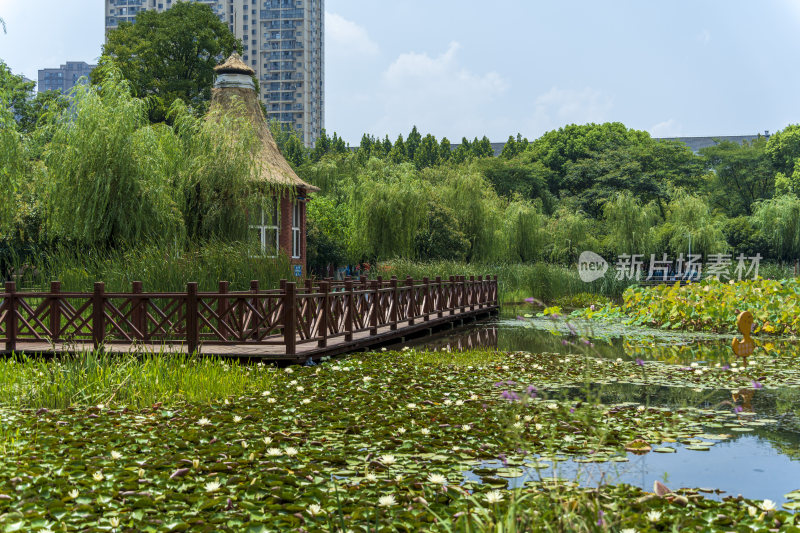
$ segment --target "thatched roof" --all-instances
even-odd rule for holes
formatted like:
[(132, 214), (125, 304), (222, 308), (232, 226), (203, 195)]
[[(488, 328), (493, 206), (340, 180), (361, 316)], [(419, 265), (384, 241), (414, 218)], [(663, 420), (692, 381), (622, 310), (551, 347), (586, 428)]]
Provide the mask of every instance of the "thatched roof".
[(238, 53), (234, 52), (226, 61), (221, 64), (214, 67), (215, 72), (218, 74), (245, 74), (251, 76), (255, 74), (255, 71), (244, 63)]
[[(287, 185), (310, 192), (320, 191), (320, 189), (304, 181), (296, 174), (280, 152), (265, 119), (256, 93), (253, 89), (244, 87), (216, 87), (212, 89), (211, 110), (211, 116), (215, 110), (227, 111), (242, 108), (233, 105), (235, 99), (239, 99), (244, 105), (244, 112), (252, 124), (259, 141), (258, 156), (260, 167), (258, 175), (254, 177), (254, 181), (280, 185)], [(220, 74), (245, 74), (244, 68), (252, 75), (253, 71), (243, 63), (237, 54), (233, 54), (226, 62), (214, 68)]]

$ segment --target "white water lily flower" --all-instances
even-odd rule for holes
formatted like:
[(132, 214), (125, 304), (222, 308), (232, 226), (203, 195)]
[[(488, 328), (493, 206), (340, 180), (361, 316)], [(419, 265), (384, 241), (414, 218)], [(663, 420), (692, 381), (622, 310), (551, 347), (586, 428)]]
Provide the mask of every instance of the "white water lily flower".
[(95, 481), (99, 482), (103, 480), (104, 478), (104, 476), (102, 472), (100, 471), (96, 471), (92, 476)]
[(298, 450), (296, 448), (292, 447), (287, 447), (284, 451), (284, 453), (288, 456), (294, 456), (298, 454)]
[(512, 426), (518, 429), (522, 428), (525, 425), (521, 422), (515, 422)]
[(409, 409), (415, 409), (417, 408), (417, 404), (415, 403), (409, 403), (405, 406)]
[(397, 433), (401, 435), (406, 433), (407, 430), (405, 428), (401, 427), (402, 428), (398, 428)]
[(758, 510), (756, 507), (752, 506), (748, 506), (747, 510), (750, 517), (755, 517), (758, 512)]
[(241, 445), (245, 450), (248, 446), (248, 442), (243, 440), (242, 442), (241, 440)]
[(445, 485), (447, 482), (447, 478), (443, 475), (435, 473), (431, 473), (427, 478), (428, 482), (433, 483), (431, 484)]
[(270, 391), (263, 391), (262, 394), (263, 397), (265, 397), (269, 395), (270, 393)]
[(374, 482), (378, 480), (377, 476), (373, 473), (371, 472), (366, 474), (365, 478), (367, 481)]
[(218, 482), (216, 481), (212, 481), (205, 484), (205, 488), (206, 492), (211, 493), (216, 492), (221, 486), (222, 485)]
[(284, 370), (286, 374), (290, 374), (293, 373), (293, 369), (290, 367), (288, 367)]
[(115, 460), (118, 460), (122, 458), (122, 454), (115, 450), (111, 452), (111, 458)]
[(364, 382), (368, 382), (372, 380), (373, 378), (370, 376), (364, 376), (363, 379)]
[(235, 415), (233, 418), (234, 423), (238, 423), (242, 421), (242, 417), (238, 415)]
[(430, 434), (430, 430), (427, 428), (423, 428), (419, 431), (424, 435), (428, 435)]
[(620, 533), (637, 533), (637, 530), (634, 528), (627, 528), (620, 530)]
[(530, 415), (526, 415), (525, 417), (524, 415), (524, 421), (527, 422), (531, 422), (533, 419), (534, 418)]
[(71, 499), (76, 499), (79, 495), (80, 494), (78, 490), (76, 489), (71, 489), (68, 494)]
[(464, 431), (469, 431), (471, 428), (471, 426), (467, 424), (465, 424), (461, 426), (461, 429)]
[(764, 511), (771, 511), (775, 509), (776, 508), (776, 504), (772, 500), (766, 499), (758, 506)]
[(554, 403), (548, 403), (547, 406), (549, 409), (554, 410), (558, 409), (558, 404)]
[(209, 419), (205, 417), (202, 418), (197, 421), (198, 426), (199, 425), (204, 426), (211, 424), (211, 423)]
[(387, 455), (383, 455), (379, 458), (381, 463), (385, 464), (385, 465), (389, 466), (396, 463), (396, 459), (393, 455), (389, 454), (385, 454)]
[(396, 505), (396, 500), (394, 496), (392, 495), (384, 495), (386, 496), (381, 496), (378, 500), (378, 505), (382, 507), (388, 507)]
[(305, 398), (300, 402), (303, 404), (307, 404), (311, 403), (311, 400), (307, 398)]
[(395, 479), (396, 482), (399, 483), (403, 480), (403, 476), (399, 474), (397, 474), (394, 479)]
[(543, 429), (543, 425), (539, 423), (536, 423), (535, 426), (534, 426), (537, 431), (539, 431)]
[(143, 468), (139, 468), (137, 472), (137, 474), (140, 479), (144, 477), (145, 473), (145, 472)]
[(296, 389), (299, 392), (303, 392), (305, 390), (303, 386), (297, 386)]
[(447, 406), (451, 405), (453, 403), (451, 399), (448, 398), (443, 401), (443, 404)]
[(484, 496), (485, 501), (489, 504), (495, 504), (500, 502), (504, 499), (504, 495), (498, 490), (494, 490), (486, 493)]
[(279, 448), (273, 447), (267, 450), (268, 455), (276, 457), (282, 455), (282, 451)]
[(322, 507), (320, 505), (316, 504), (313, 504), (309, 505), (307, 510), (312, 516), (316, 516), (322, 513), (323, 511)]
[(662, 514), (660, 511), (650, 510), (646, 515), (647, 519), (651, 521), (652, 522), (656, 522), (660, 520)]
[(109, 520), (109, 522), (112, 528), (115, 528), (119, 527), (120, 523), (120, 519), (117, 517), (111, 517)]
[(262, 439), (265, 444), (269, 445), (272, 441), (274, 439), (270, 438), (272, 437), (266, 436)]
[(641, 405), (637, 407), (637, 411), (641, 412), (645, 411), (646, 407)]
[(575, 440), (573, 436), (569, 435), (566, 435), (562, 437), (562, 440), (566, 443), (570, 443), (574, 441)]
[(459, 399), (455, 401), (455, 405), (458, 406), (462, 406), (464, 403), (464, 401), (460, 399)]

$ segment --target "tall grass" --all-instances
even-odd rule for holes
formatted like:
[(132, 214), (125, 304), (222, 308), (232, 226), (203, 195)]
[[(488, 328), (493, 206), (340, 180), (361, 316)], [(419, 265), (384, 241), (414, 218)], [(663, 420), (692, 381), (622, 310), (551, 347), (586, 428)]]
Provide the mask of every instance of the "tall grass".
[(213, 357), (195, 357), (182, 354), (166, 354), (118, 355), (92, 351), (50, 360), (19, 355), (0, 359), (0, 404), (17, 408), (64, 408), (79, 406), (113, 405), (140, 408), (159, 402), (169, 405), (184, 402), (207, 404), (213, 401), (236, 396), (259, 394), (270, 389), (274, 379), (275, 367), (261, 364), (243, 365)]
[(107, 291), (130, 291), (132, 281), (142, 281), (146, 292), (185, 291), (187, 282), (198, 282), (200, 290), (213, 291), (218, 288), (218, 282), (222, 280), (231, 282), (231, 290), (247, 290), (251, 280), (259, 280), (261, 289), (276, 288), (282, 278), (293, 279), (290, 263), (286, 257), (268, 258), (260, 256), (258, 247), (242, 243), (229, 243), (217, 241), (198, 245), (183, 246), (175, 245), (147, 245), (115, 250), (72, 249), (64, 247), (34, 253), (26, 257), (12, 256), (10, 270), (21, 274), (18, 285), (27, 289), (47, 290), (50, 280), (62, 281), (62, 291), (91, 291), (94, 281), (105, 281)]
[(613, 298), (618, 298), (631, 283), (626, 280), (616, 280), (614, 270), (610, 269), (603, 278), (587, 284), (581, 280), (576, 269), (545, 263), (522, 264), (518, 263), (468, 263), (453, 261), (417, 262), (406, 260), (395, 260), (381, 263), (376, 273), (384, 276), (396, 275), (400, 277), (410, 276), (416, 279), (440, 276), (446, 279), (451, 275), (498, 275), (499, 300), (504, 303), (518, 302), (529, 296), (547, 302), (552, 302), (559, 298), (585, 293), (601, 294)]

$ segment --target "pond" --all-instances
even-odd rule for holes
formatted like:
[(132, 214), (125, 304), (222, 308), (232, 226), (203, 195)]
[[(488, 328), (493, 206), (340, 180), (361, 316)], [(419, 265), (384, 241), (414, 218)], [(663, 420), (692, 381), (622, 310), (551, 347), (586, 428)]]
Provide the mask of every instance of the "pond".
[[(759, 383), (748, 389), (694, 388), (681, 383), (671, 384), (653, 377), (653, 383), (609, 383), (607, 378), (598, 375), (596, 380), (590, 379), (585, 387), (543, 387), (542, 393), (554, 399), (578, 399), (588, 397), (608, 405), (631, 402), (664, 408), (692, 408), (746, 420), (749, 427), (736, 429), (737, 433), (724, 440), (704, 439), (703, 446), (677, 442), (649, 443), (661, 453), (627, 454), (595, 462), (589, 457), (564, 456), (557, 461), (541, 463), (538, 457), (516, 465), (518, 476), (507, 479), (509, 488), (547, 478), (557, 477), (572, 480), (583, 486), (623, 482), (651, 491), (655, 479), (672, 488), (702, 488), (704, 496), (715, 499), (742, 494), (746, 498), (773, 500), (779, 504), (789, 501), (784, 495), (795, 490), (800, 476), (800, 390), (796, 385), (761, 389)], [(533, 317), (527, 308), (505, 308), (499, 317), (414, 342), (415, 346), (433, 350), (452, 351), (481, 348), (500, 351), (561, 354), (566, 358), (594, 357), (614, 361), (642, 361), (683, 367), (687, 370), (697, 367), (717, 367), (738, 364), (730, 347), (732, 336), (682, 333), (607, 323), (556, 320)], [(790, 339), (771, 339), (759, 345), (762, 352), (795, 366), (792, 361), (800, 351), (797, 341)], [(463, 473), (467, 482), (482, 482), (482, 477), (475, 471), (507, 470), (510, 465), (488, 460)], [(720, 424), (712, 424), (709, 434), (728, 430)]]

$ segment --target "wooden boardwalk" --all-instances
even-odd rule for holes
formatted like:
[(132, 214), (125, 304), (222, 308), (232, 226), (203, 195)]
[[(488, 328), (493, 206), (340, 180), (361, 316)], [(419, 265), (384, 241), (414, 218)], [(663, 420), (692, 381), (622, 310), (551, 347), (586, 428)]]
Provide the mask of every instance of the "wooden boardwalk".
[(60, 283), (52, 282), (49, 292), (17, 292), (14, 283), (6, 283), (4, 292), (0, 293), (0, 348), (5, 347), (1, 353), (54, 354), (100, 349), (120, 353), (192, 353), (282, 361), (299, 362), (377, 346), (413, 336), (418, 336), (497, 313), (497, 279), (482, 276), (469, 278), (384, 280), (307, 281), (301, 286), (283, 280), (278, 290), (260, 290), (257, 281), (251, 282), (251, 291), (229, 292), (227, 282), (220, 282), (217, 293), (198, 292), (196, 283), (188, 283), (186, 293), (145, 293), (141, 283), (135, 282), (130, 293), (106, 293), (103, 283), (96, 283), (93, 293), (70, 293), (61, 291)]

